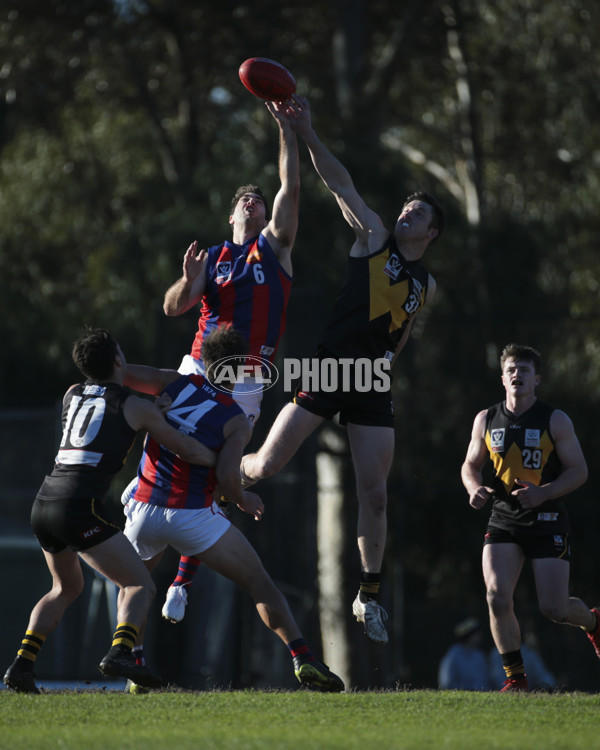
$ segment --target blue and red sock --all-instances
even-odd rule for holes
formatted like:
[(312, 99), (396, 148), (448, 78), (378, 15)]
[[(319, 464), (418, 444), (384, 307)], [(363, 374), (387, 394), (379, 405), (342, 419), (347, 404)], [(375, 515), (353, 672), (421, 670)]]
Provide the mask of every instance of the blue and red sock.
[(178, 572), (176, 577), (172, 584), (173, 586), (186, 585), (190, 584), (199, 567), (201, 562), (197, 557), (185, 556), (180, 557)]
[(286, 644), (296, 666), (315, 659), (308, 646), (303, 638), (300, 638)]

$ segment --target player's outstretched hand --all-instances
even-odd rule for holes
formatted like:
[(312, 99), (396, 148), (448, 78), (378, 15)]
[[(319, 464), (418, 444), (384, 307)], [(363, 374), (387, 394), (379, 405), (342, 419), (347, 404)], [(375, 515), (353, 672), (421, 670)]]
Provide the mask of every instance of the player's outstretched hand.
[(294, 131), (301, 135), (311, 129), (311, 121), (310, 106), (307, 98), (294, 94), (291, 97), (283, 102), (265, 102), (265, 104), (275, 119), (288, 122)]

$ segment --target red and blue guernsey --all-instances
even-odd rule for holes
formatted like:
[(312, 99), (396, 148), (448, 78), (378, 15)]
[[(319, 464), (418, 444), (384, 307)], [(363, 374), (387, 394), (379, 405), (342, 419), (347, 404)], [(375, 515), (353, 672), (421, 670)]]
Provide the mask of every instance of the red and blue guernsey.
[[(144, 502), (163, 507), (182, 509), (198, 509), (212, 505), (216, 479), (214, 468), (193, 465), (185, 462), (148, 435), (144, 445), (144, 450), (138, 468), (138, 479), (132, 498), (137, 501)], [(164, 390), (173, 400), (166, 417), (168, 422), (181, 431), (194, 437), (213, 450), (218, 451), (224, 443), (223, 427), (227, 421), (243, 412), (230, 396), (214, 389), (206, 379), (199, 375), (182, 375)]]
[(228, 241), (209, 248), (206, 269), (206, 283), (197, 331), (190, 355), (200, 361), (203, 338), (222, 323), (230, 323), (249, 343), (249, 354), (272, 361), (280, 338), (285, 329), (286, 309), (293, 279), (284, 271), (267, 239), (261, 234), (241, 246)]

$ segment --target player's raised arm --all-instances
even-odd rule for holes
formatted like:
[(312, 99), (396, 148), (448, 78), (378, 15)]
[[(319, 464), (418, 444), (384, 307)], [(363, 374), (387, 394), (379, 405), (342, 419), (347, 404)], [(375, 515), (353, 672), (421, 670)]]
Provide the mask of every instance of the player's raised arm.
[(357, 234), (357, 239), (371, 250), (380, 246), (389, 234), (378, 215), (368, 207), (356, 189), (349, 172), (321, 141), (312, 125), (309, 101), (305, 97), (294, 96), (289, 112), (295, 129), (308, 147), (314, 167), (325, 184), (335, 197), (347, 222)]
[(167, 316), (176, 316), (184, 313), (198, 303), (203, 295), (206, 283), (206, 262), (207, 254), (206, 250), (198, 250), (198, 242), (193, 241), (184, 255), (182, 276), (169, 288), (165, 294), (163, 309)]
[(272, 216), (263, 233), (287, 272), (291, 274), (291, 264), (289, 258), (297, 232), (298, 224), (299, 196), (300, 189), (299, 158), (296, 134), (292, 128), (290, 120), (283, 115), (285, 105), (273, 102), (266, 102), (267, 107), (279, 125), (279, 154), (278, 163), (281, 186), (274, 199)]

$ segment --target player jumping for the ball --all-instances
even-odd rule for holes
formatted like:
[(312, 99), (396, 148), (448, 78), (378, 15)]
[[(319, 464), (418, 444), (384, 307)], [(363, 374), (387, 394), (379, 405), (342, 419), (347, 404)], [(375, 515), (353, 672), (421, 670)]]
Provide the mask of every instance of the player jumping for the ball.
[[(294, 96), (292, 105), (286, 111), (296, 132), (306, 143), (316, 170), (337, 201), (346, 220), (355, 231), (356, 239), (350, 250), (345, 281), (321, 341), (317, 356), (339, 360), (386, 359), (393, 363), (407, 342), (416, 314), (434, 295), (436, 283), (420, 260), (429, 246), (439, 237), (444, 225), (444, 214), (435, 198), (421, 191), (406, 198), (392, 232), (387, 229), (378, 215), (367, 206), (357, 191), (347, 170), (320, 141), (311, 123), (309, 103), (304, 97)], [(388, 635), (383, 622), (388, 616), (377, 600), (387, 531), (386, 513), (387, 495), (386, 485), (394, 450), (393, 404), (389, 388), (383, 392), (297, 392), (293, 400), (282, 409), (259, 452), (244, 456), (241, 477), (250, 485), (279, 471), (292, 457), (305, 439), (324, 421), (339, 413), (340, 423), (347, 426), (358, 494), (358, 545), (362, 568), (358, 593), (353, 604), (353, 614), (364, 626), (367, 636), (373, 641), (387, 643)]]
[[(292, 267), (291, 252), (297, 232), (300, 178), (297, 139), (288, 119), (282, 115), (283, 105), (267, 102), (266, 106), (279, 126), (279, 153), (278, 157), (280, 188), (275, 197), (271, 214), (267, 197), (260, 187), (250, 184), (239, 187), (233, 196), (229, 220), (233, 238), (205, 250), (199, 249), (197, 241), (192, 242), (184, 256), (182, 276), (167, 290), (164, 300), (164, 313), (169, 316), (181, 315), (196, 305), (201, 306), (197, 332), (189, 355), (185, 355), (178, 371), (184, 374), (204, 373), (201, 350), (204, 339), (222, 323), (232, 323), (247, 341), (249, 355), (272, 361), (285, 326), (287, 305), (292, 283)], [(186, 589), (191, 583), (200, 563), (194, 556), (182, 556), (177, 576), (169, 588), (162, 611), (163, 617), (173, 623), (183, 620), (188, 598)], [(232, 395), (253, 425), (259, 417), (262, 392), (254, 383), (238, 383)]]

